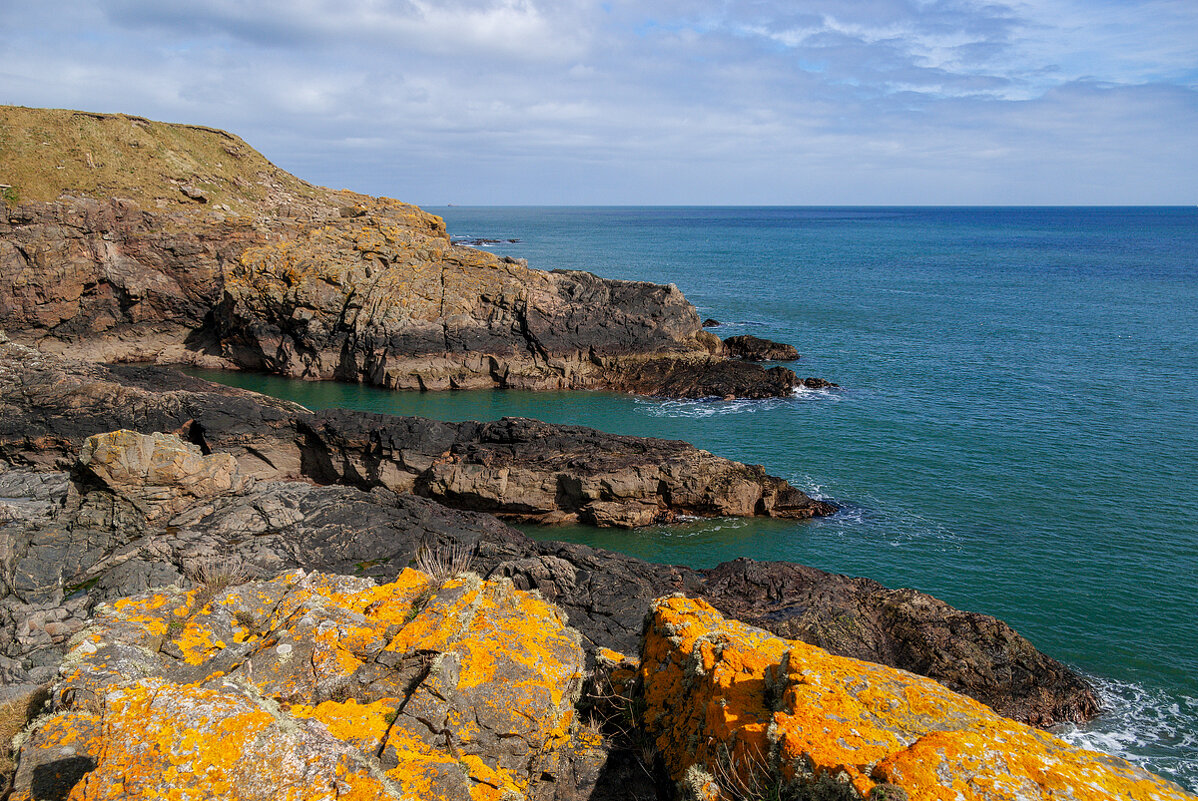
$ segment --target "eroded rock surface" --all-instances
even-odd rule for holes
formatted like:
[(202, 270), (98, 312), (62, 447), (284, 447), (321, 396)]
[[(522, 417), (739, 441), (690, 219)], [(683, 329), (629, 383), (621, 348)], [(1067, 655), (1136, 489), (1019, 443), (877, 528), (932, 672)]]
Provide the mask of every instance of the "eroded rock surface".
[(683, 798), (708, 800), (752, 797), (836, 799), (846, 801), (958, 799), (962, 801), (1035, 801), (1066, 798), (1183, 801), (1195, 798), (1173, 784), (1117, 758), (1071, 746), (1049, 734), (1002, 717), (983, 705), (950, 691), (933, 681), (883, 666), (835, 656), (807, 643), (783, 639), (723, 616), (702, 601), (675, 597), (656, 602), (646, 629), (640, 669), (646, 724)]
[(740, 335), (727, 338), (723, 340), (724, 351), (729, 356), (749, 361), (794, 361), (800, 357), (796, 348), (791, 345), (776, 342), (750, 335)]
[(256, 799), (552, 799), (560, 757), (571, 737), (575, 701), (582, 684), (583, 656), (576, 635), (555, 608), (503, 581), (483, 582), (472, 574), (441, 581), (409, 569), (390, 583), (325, 574), (286, 573), (272, 580), (225, 587), (210, 584), (188, 591), (169, 588), (97, 608), (94, 623), (77, 637), (52, 689), (51, 714), (37, 721), (22, 745), (12, 799), (44, 798), (51, 777), (77, 801), (180, 794), (201, 798)]

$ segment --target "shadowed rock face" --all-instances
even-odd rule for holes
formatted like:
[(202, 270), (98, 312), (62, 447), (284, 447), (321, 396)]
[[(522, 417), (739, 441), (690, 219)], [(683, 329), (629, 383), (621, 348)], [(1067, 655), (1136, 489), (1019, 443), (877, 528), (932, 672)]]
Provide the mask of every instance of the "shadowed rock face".
[[(580, 545), (533, 541), (487, 515), (450, 510), (432, 501), (377, 488), (371, 491), (286, 481), (247, 481), (238, 474), (228, 475), (227, 490), (198, 497), (193, 482), (157, 495), (147, 516), (144, 481), (99, 481), (94, 464), (82, 463), (68, 484), (66, 476), (17, 470), (0, 473), (0, 498), (11, 522), (0, 525), (4, 569), (0, 579), (0, 681), (14, 690), (52, 677), (66, 641), (81, 629), (95, 603), (169, 584), (188, 586), (216, 568), (251, 578), (268, 578), (293, 567), (386, 579), (413, 562), (419, 550), (470, 552), (474, 570), (489, 578), (509, 578), (518, 589), (534, 589), (566, 611), (591, 658), (603, 647), (635, 653), (648, 604), (663, 593), (680, 592), (704, 598), (730, 614), (743, 614), (775, 632), (812, 640), (829, 650), (925, 673), (1012, 715), (1041, 724), (1086, 718), (1097, 708), (1087, 684), (994, 618), (961, 612), (923, 594), (792, 565), (736, 561), (709, 571), (654, 564)], [(205, 456), (176, 438), (143, 436), (144, 444), (130, 443), (131, 458), (150, 448), (153, 462), (191, 464), (183, 478), (225, 470), (221, 453)], [(94, 437), (86, 452), (110, 454), (105, 465), (135, 462), (115, 454), (126, 433)], [(157, 512), (167, 507), (181, 509), (168, 519)]]
[[(94, 140), (74, 148), (100, 162), (144, 159), (145, 185), (94, 184), (90, 168), (65, 172), (73, 177), (53, 200), (0, 209), (0, 329), (24, 344), (99, 360), (198, 364), (262, 370), (303, 378), (361, 381), (386, 387), (429, 390), (480, 387), (547, 389), (608, 387), (656, 395), (763, 397), (784, 395), (793, 387), (794, 375), (725, 360), (719, 339), (703, 330), (695, 310), (675, 286), (603, 279), (586, 272), (532, 270), (524, 262), (453, 244), (440, 218), (398, 201), (311, 186), (279, 170), (228, 133), (109, 115), (78, 115), (69, 120), (73, 135)], [(73, 152), (51, 154), (22, 140), (9, 143), (15, 153), (75, 163)], [(0, 107), (1, 124), (39, 112)], [(192, 162), (186, 175), (170, 173), (183, 148)], [(34, 135), (26, 123), (6, 126), (17, 139)], [(211, 172), (210, 189), (199, 190), (194, 176)], [(130, 142), (155, 138), (164, 144), (159, 149)]]

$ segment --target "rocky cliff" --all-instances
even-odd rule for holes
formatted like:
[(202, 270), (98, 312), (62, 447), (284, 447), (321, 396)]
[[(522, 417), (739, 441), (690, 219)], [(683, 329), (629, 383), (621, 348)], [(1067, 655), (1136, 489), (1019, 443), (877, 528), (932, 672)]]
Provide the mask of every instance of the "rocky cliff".
[(650, 394), (762, 397), (785, 395), (800, 383), (792, 371), (727, 359), (719, 339), (703, 330), (695, 310), (675, 287), (602, 279), (588, 273), (530, 269), (526, 264), (452, 243), (442, 220), (405, 203), (312, 186), (277, 168), (235, 136), (213, 129), (156, 123), (136, 117), (0, 107), (0, 183), (11, 184), (0, 220), (0, 328), (21, 343), (103, 361), (181, 362), (261, 370), (314, 379), (341, 379), (403, 389), (608, 387)]

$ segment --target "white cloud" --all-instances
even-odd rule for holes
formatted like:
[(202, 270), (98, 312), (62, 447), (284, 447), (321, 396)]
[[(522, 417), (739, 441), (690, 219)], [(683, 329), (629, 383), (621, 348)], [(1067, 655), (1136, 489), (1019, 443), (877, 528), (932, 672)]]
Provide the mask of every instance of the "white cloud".
[(1193, 202), (1198, 120), (1198, 3), (1160, 0), (1137, 4), (1051, 0), (1014, 4), (945, 0), (817, 0), (801, 4), (720, 0), (442, 0), (191, 0), (77, 0), (60, 4), (1, 5), (0, 18), (8, 39), (0, 102), (115, 110), (231, 128), (307, 179), (425, 202), (767, 202), (786, 203), (1019, 202)]

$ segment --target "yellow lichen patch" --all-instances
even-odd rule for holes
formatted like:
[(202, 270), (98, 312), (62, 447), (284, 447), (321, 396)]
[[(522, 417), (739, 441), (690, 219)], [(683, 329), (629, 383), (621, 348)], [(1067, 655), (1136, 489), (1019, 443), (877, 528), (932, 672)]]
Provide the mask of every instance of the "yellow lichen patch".
[(163, 608), (179, 597), (164, 593), (154, 593), (149, 595), (131, 598), (123, 598), (114, 602), (112, 606), (122, 621), (142, 626), (149, 636), (154, 637), (165, 635), (168, 629), (167, 615), (172, 614), (178, 616), (181, 608), (185, 617), (188, 608), (186, 603), (174, 608), (164, 610)]
[(185, 623), (182, 631), (175, 641), (183, 656), (184, 661), (189, 665), (201, 665), (219, 651), (226, 647), (226, 643), (216, 637), (210, 628), (203, 621), (192, 618)]
[(71, 790), (70, 801), (105, 801), (135, 797), (252, 799), (256, 801), (276, 798), (303, 801), (341, 797), (334, 784), (344, 785), (348, 795), (363, 799), (386, 797), (386, 791), (372, 776), (350, 768), (347, 752), (329, 751), (323, 744), (281, 727), (272, 715), (245, 696), (209, 689), (144, 680), (109, 694), (103, 716), (103, 747), (90, 752), (97, 765)]
[(1045, 733), (1001, 717), (987, 707), (952, 692), (933, 681), (895, 669), (836, 656), (802, 642), (788, 641), (724, 617), (702, 601), (676, 597), (657, 601), (644, 645), (641, 672), (648, 724), (673, 778), (690, 782), (693, 796), (710, 796), (710, 776), (730, 790), (782, 781), (797, 789), (831, 781), (865, 800), (880, 782), (901, 786), (911, 801), (1029, 801), (1056, 799), (1124, 799), (1131, 801), (1179, 801), (1193, 798), (1169, 783), (1112, 757), (1077, 749)]
[(461, 761), (469, 777), (473, 783), (470, 790), (471, 801), (501, 801), (512, 796), (523, 797), (527, 788), (526, 784), (517, 780), (511, 770), (495, 769), (485, 763), (481, 758), (471, 755), (463, 755)]
[(387, 738), (387, 749), (393, 751), (398, 763), (396, 767), (386, 772), (387, 777), (399, 785), (402, 793), (413, 798), (426, 799), (437, 799), (440, 794), (434, 792), (434, 788), (446, 777), (461, 774), (462, 770), (459, 762), (446, 753), (430, 745), (408, 731), (396, 727), (391, 730)]
[(315, 719), (324, 723), (332, 735), (364, 751), (374, 753), (381, 747), (395, 711), (395, 705), (379, 701), (361, 704), (351, 698), (346, 702), (327, 701), (314, 707), (300, 704), (292, 705), (287, 711), (294, 717)]

